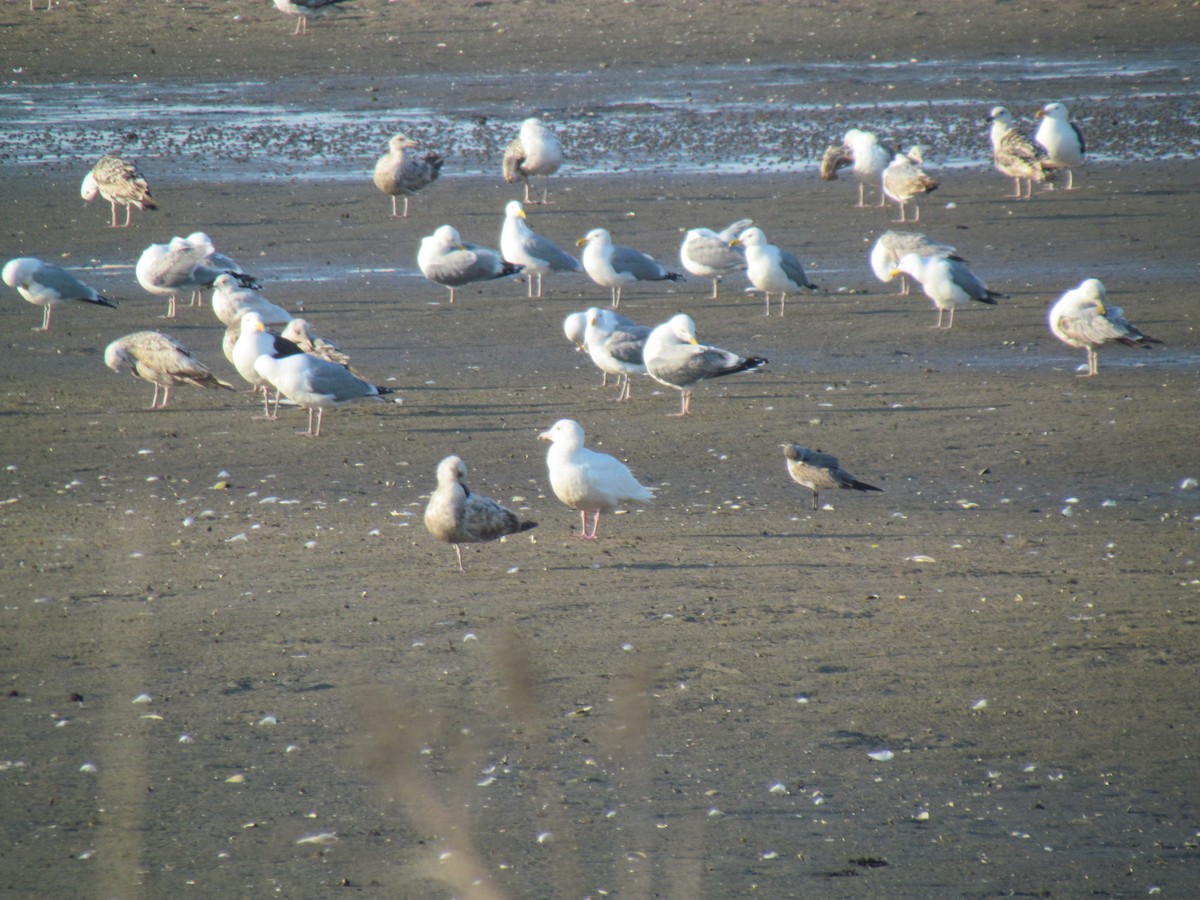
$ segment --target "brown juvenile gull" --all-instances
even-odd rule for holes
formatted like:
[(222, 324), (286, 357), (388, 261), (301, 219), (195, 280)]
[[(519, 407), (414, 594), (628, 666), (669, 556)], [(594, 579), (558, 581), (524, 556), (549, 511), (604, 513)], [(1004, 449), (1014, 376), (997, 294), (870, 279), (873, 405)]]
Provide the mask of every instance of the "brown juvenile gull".
[(418, 146), (417, 142), (400, 133), (390, 139), (388, 152), (379, 158), (375, 166), (373, 178), (375, 186), (382, 192), (391, 196), (392, 208), (391, 217), (398, 217), (397, 197), (404, 196), (404, 207), (402, 217), (408, 218), (410, 196), (434, 182), (439, 176), (443, 161), (442, 157), (432, 150), (421, 154), (405, 152)]
[(472, 283), (514, 275), (522, 271), (523, 266), (508, 262), (495, 250), (463, 241), (456, 229), (449, 225), (441, 225), (431, 234), (422, 239), (417, 259), (419, 267), (426, 278), (448, 288), (450, 292), (450, 303), (454, 302), (455, 288)]
[[(562, 166), (564, 156), (561, 143), (558, 137), (537, 118), (528, 118), (522, 123), (518, 137), (509, 144), (504, 154), (502, 164), (503, 177), (508, 184), (524, 181), (525, 189), (524, 203), (529, 204), (548, 203), (548, 178)], [(545, 176), (546, 180), (541, 201), (530, 200), (530, 176)]]
[[(260, 355), (255, 362), (255, 370), (283, 395), (300, 406), (308, 409), (308, 431), (303, 434), (313, 437), (319, 437), (325, 408), (368, 397), (380, 397), (394, 392), (391, 388), (371, 384), (353, 373), (347, 367), (301, 352), (277, 358), (267, 354)], [(316, 410), (316, 422), (314, 431), (314, 410)]]
[(746, 218), (733, 223), (719, 232), (706, 228), (695, 228), (687, 231), (679, 252), (681, 264), (686, 271), (695, 276), (712, 278), (712, 299), (717, 299), (719, 282), (724, 274), (746, 268), (746, 258), (743, 250), (730, 243), (746, 229), (753, 225), (753, 220)]
[[(565, 505), (579, 509), (581, 516), (581, 539), (596, 539), (600, 512), (611, 512), (624, 502), (632, 500), (647, 502), (654, 500), (653, 491), (640, 484), (625, 464), (611, 455), (590, 450), (584, 446), (584, 431), (577, 421), (562, 418), (538, 438), (553, 442), (547, 454), (547, 464), (552, 491)], [(587, 512), (594, 512), (591, 531), (587, 527)]]
[(35, 258), (15, 258), (5, 264), (0, 277), (6, 285), (17, 289), (23, 298), (31, 304), (44, 307), (42, 326), (33, 328), (34, 331), (48, 331), (53, 307), (76, 301), (116, 308), (117, 301), (102, 295), (62, 267), (44, 262)]
[[(542, 276), (555, 272), (577, 273), (583, 271), (582, 263), (548, 239), (532, 230), (527, 223), (527, 216), (520, 201), (507, 202), (505, 210), (505, 217), (500, 236), (500, 251), (506, 261), (523, 266), (525, 275), (529, 278), (528, 297), (542, 297)], [(533, 288), (536, 277), (536, 294)]]
[[(1004, 174), (1014, 178), (1015, 192), (1012, 196), (1018, 199), (1031, 199), (1033, 182), (1054, 182), (1055, 172), (1045, 150), (1036, 146), (1015, 127), (1011, 113), (1006, 108), (998, 106), (992, 109), (988, 117), (991, 124), (990, 134), (995, 168)], [(1027, 182), (1026, 192), (1022, 195), (1021, 184), (1023, 180)]]
[(955, 307), (968, 304), (973, 300), (994, 306), (1005, 295), (991, 290), (967, 265), (961, 257), (934, 255), (925, 257), (911, 252), (900, 259), (894, 274), (904, 273), (921, 283), (924, 293), (931, 299), (938, 310), (938, 320), (933, 328), (941, 328), (943, 313), (948, 309), (950, 313), (947, 329), (952, 329)]
[(1145, 348), (1164, 342), (1146, 335), (1126, 320), (1120, 307), (1105, 306), (1106, 289), (1098, 279), (1089, 278), (1073, 289), (1066, 292), (1049, 310), (1048, 319), (1050, 329), (1057, 338), (1072, 347), (1086, 349), (1088, 370), (1084, 378), (1098, 375), (1097, 348), (1106, 343), (1113, 342)]
[(577, 246), (584, 246), (583, 266), (590, 278), (598, 285), (611, 288), (613, 309), (619, 307), (623, 285), (640, 281), (682, 281), (684, 276), (669, 271), (649, 255), (628, 247), (613, 245), (610, 233), (606, 229), (597, 228), (590, 231), (576, 242)]
[(809, 449), (798, 444), (789, 442), (782, 444), (789, 474), (794, 481), (803, 486), (809, 488), (812, 493), (812, 510), (818, 509), (818, 491), (830, 489), (852, 489), (860, 491), (881, 491), (882, 489), (858, 480), (840, 467), (839, 460), (832, 455)]
[(915, 211), (913, 222), (919, 222), (920, 210), (915, 198), (921, 194), (933, 192), (940, 184), (922, 169), (923, 159), (921, 147), (913, 147), (906, 154), (898, 153), (884, 171), (882, 178), (883, 193), (900, 205), (900, 219), (894, 220), (903, 224), (906, 220), (905, 206), (909, 200), (913, 200)]
[(455, 550), (460, 572), (464, 571), (461, 549), (461, 543), (486, 543), (511, 534), (523, 533), (537, 526), (536, 522), (520, 520), (517, 514), (493, 499), (472, 493), (466, 483), (467, 467), (460, 457), (452, 455), (443, 459), (437, 466), (437, 487), (431, 496), (424, 513), (424, 523), (430, 534), (438, 540), (452, 544)]
[(280, 337), (293, 342), (299, 346), (301, 350), (331, 362), (349, 367), (349, 356), (334, 344), (316, 333), (308, 320), (301, 318), (293, 318), (286, 324), (281, 332)]
[(131, 210), (135, 206), (143, 210), (158, 210), (158, 203), (152, 196), (146, 180), (133, 163), (110, 154), (102, 157), (83, 179), (80, 192), (85, 203), (90, 203), (98, 194), (110, 203), (112, 215), (111, 227), (118, 227), (116, 207), (119, 203), (125, 207), (126, 216), (123, 228), (131, 225)]
[[(117, 372), (128, 370), (137, 377), (154, 384), (154, 394), (150, 408), (165, 408), (169, 401), (171, 387), (176, 384), (190, 384), (205, 388), (235, 390), (233, 386), (215, 377), (205, 365), (196, 360), (189, 349), (179, 341), (165, 334), (152, 331), (143, 331), (130, 334), (111, 342), (106, 348), (104, 358), (107, 366)], [(162, 404), (158, 405), (159, 387), (163, 389)]]
[(620, 320), (612, 310), (593, 307), (587, 311), (587, 327), (585, 335), (585, 345), (593, 363), (605, 373), (617, 375), (620, 388), (618, 401), (631, 399), (630, 375), (646, 373), (644, 361), (644, 346), (652, 328)]
[(768, 242), (761, 228), (751, 226), (730, 243), (746, 247), (746, 274), (753, 288), (764, 292), (765, 308), (764, 316), (769, 316), (771, 293), (780, 293), (779, 316), (783, 315), (787, 294), (796, 293), (802, 289), (815, 290), (817, 286), (810, 282), (800, 261), (795, 255)]
[(1054, 169), (1066, 169), (1069, 177), (1065, 190), (1073, 190), (1073, 168), (1082, 164), (1086, 150), (1085, 140), (1079, 127), (1069, 119), (1069, 114), (1065, 105), (1059, 102), (1051, 102), (1037, 112), (1036, 117), (1041, 120), (1034, 136), (1034, 141), (1045, 150), (1048, 157), (1048, 165)]
[(307, 34), (307, 20), (311, 17), (325, 14), (336, 9), (336, 5), (348, 0), (273, 0), (275, 7), (280, 11), (287, 14), (293, 14), (299, 17), (293, 36)]
[[(895, 151), (886, 145), (880, 143), (874, 133), (855, 129), (848, 130), (842, 143), (831, 145), (826, 151), (821, 164), (820, 175), (823, 180), (837, 180), (839, 170), (852, 165), (852, 172), (858, 183), (859, 197), (857, 208), (865, 207), (865, 184), (879, 185), (884, 171), (894, 157)], [(881, 191), (879, 206), (885, 206), (885, 197)]]
[(909, 294), (910, 288), (907, 275), (897, 269), (899, 260), (910, 253), (915, 253), (921, 256), (941, 255), (948, 256), (954, 253), (956, 247), (931, 240), (924, 233), (887, 231), (878, 238), (870, 253), (870, 265), (877, 278), (884, 283), (899, 275), (901, 280), (900, 296)]
[(677, 314), (666, 322), (656, 327), (647, 338), (643, 352), (647, 373), (658, 382), (681, 391), (681, 409), (677, 416), (689, 415), (692, 387), (705, 380), (752, 370), (767, 363), (767, 359), (755, 356), (743, 357), (726, 350), (701, 344), (696, 339), (694, 321), (685, 314)]

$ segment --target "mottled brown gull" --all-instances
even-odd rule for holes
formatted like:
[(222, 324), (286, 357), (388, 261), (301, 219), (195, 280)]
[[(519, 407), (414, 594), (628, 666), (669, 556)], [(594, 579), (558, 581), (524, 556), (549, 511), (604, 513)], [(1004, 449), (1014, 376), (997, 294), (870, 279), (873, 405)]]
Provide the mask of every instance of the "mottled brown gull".
[(443, 161), (442, 157), (432, 150), (424, 153), (408, 152), (419, 146), (417, 142), (399, 133), (390, 139), (388, 152), (379, 158), (374, 169), (373, 182), (378, 189), (391, 197), (392, 217), (398, 217), (397, 198), (401, 196), (405, 199), (402, 217), (408, 218), (410, 196), (433, 183), (439, 176)]
[(923, 159), (921, 148), (915, 146), (906, 153), (898, 153), (884, 171), (882, 178), (883, 193), (900, 205), (900, 217), (897, 221), (901, 223), (906, 222), (906, 205), (911, 199), (915, 210), (913, 223), (920, 221), (920, 208), (915, 199), (923, 194), (932, 192), (938, 188), (939, 182), (927, 174), (922, 167)]
[[(990, 134), (995, 168), (1015, 181), (1014, 199), (1030, 199), (1034, 182), (1052, 182), (1055, 178), (1054, 168), (1044, 150), (1033, 143), (1015, 127), (1011, 113), (1006, 108), (998, 106), (991, 110), (988, 118), (991, 123)], [(1026, 191), (1022, 195), (1022, 181), (1027, 183)]]
[(112, 216), (111, 227), (117, 227), (117, 204), (124, 205), (126, 214), (123, 227), (130, 227), (132, 207), (136, 206), (141, 210), (158, 210), (158, 203), (152, 195), (147, 182), (134, 164), (117, 156), (109, 154), (102, 157), (84, 177), (80, 192), (85, 203), (90, 203), (98, 195), (110, 203)]
[[(177, 340), (161, 332), (143, 331), (130, 334), (111, 342), (105, 350), (104, 358), (107, 366), (117, 372), (128, 370), (137, 377), (154, 384), (154, 394), (150, 408), (165, 408), (169, 401), (171, 387), (177, 384), (189, 384), (206, 388), (234, 390), (233, 386), (215, 377), (205, 365), (198, 361), (187, 347)], [(160, 386), (163, 390), (162, 404), (158, 404)]]
[(810, 490), (812, 495), (812, 510), (818, 509), (818, 494), (819, 490), (850, 489), (861, 491), (881, 491), (882, 489), (859, 480), (840, 467), (839, 460), (832, 455), (812, 450), (796, 443), (788, 443), (782, 445), (789, 475), (794, 481)]
[(424, 513), (424, 523), (430, 534), (438, 540), (452, 544), (455, 550), (460, 572), (465, 571), (462, 559), (461, 544), (490, 542), (511, 534), (523, 533), (537, 526), (536, 522), (522, 521), (516, 513), (490, 498), (471, 492), (466, 483), (467, 467), (460, 457), (452, 455), (443, 459), (437, 466), (437, 487), (431, 496)]

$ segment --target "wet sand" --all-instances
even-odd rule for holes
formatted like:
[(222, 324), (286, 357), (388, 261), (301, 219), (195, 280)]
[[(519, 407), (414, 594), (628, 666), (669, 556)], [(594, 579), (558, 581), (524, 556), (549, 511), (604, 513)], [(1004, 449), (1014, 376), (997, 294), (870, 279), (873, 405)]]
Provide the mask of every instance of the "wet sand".
[[(514, 280), (448, 293), (412, 274), (418, 238), (448, 220), (469, 240), (494, 243), (511, 189), (497, 179), (443, 177), (397, 222), (371, 184), (156, 183), (165, 210), (114, 232), (104, 206), (81, 207), (75, 168), (0, 166), (6, 251), (82, 267), (92, 284), (125, 300), (119, 309), (59, 309), (48, 335), (30, 332), (41, 312), (3, 289), (3, 651), (7, 676), (0, 756), (0, 884), (9, 896), (330, 896), (827, 896), (1190, 895), (1196, 882), (1197, 492), (1179, 486), (1200, 474), (1195, 448), (1198, 392), (1194, 233), (1196, 162), (1128, 162), (1081, 169), (1076, 190), (1015, 203), (997, 172), (952, 171), (922, 207), (922, 229), (958, 248), (1006, 301), (959, 311), (952, 331), (936, 333), (930, 302), (873, 280), (865, 253), (895, 210), (853, 209), (853, 182), (755, 175), (555, 178), (551, 207), (529, 209), (534, 228), (566, 245), (597, 224), (674, 266), (682, 229), (752, 216), (776, 242), (799, 253), (822, 290), (768, 319), (734, 276), (712, 302), (706, 279), (627, 291), (621, 312), (650, 324), (687, 310), (705, 341), (772, 360), (766, 370), (701, 386), (684, 420), (675, 394), (641, 378), (625, 405), (560, 334), (563, 315), (608, 299), (584, 278), (548, 278), (540, 301)], [(211, 311), (184, 308), (172, 323), (126, 269), (146, 244), (201, 228), (265, 282), (268, 297), (303, 314), (404, 401), (331, 410), (320, 440), (302, 438), (303, 412), (258, 422), (252, 397), (177, 388), (167, 411), (146, 412), (151, 386), (102, 367), (104, 344), (135, 329), (163, 326), (234, 383)], [(550, 494), (539, 432), (564, 415), (582, 422), (590, 445), (622, 457), (659, 500), (601, 520), (600, 541), (577, 540), (578, 517)], [(464, 551), (466, 574), (419, 522), (438, 459), (455, 452), (468, 462), (471, 485), (541, 523), (528, 535)], [(1091, 275), (1162, 348), (1101, 350), (1099, 379), (1075, 377), (1084, 356), (1050, 337), (1044, 312), (1062, 291)], [(823, 510), (788, 479), (779, 445), (789, 439), (827, 450), (884, 494), (822, 494)], [(362, 2), (361, 11), (313, 23), (309, 41), (346, 59), (390, 6)], [(243, 60), (288, 75), (291, 25), (264, 3), (243, 18), (282, 47), (275, 61)], [(1172, 4), (1138, 33), (1115, 11), (1095, 14), (1105, 46), (1154, 43)], [(561, 5), (471, 6), (461, 17), (527, 15)], [(123, 57), (95, 53), (63, 65), (115, 75)], [(69, 5), (54, 10), (64, 47), (82, 38)], [(511, 23), (497, 51), (539, 43)], [(212, 59), (190, 47), (161, 64), (166, 76), (185, 58)], [(1003, 38), (1011, 4), (987, 5)], [(25, 25), (25, 4), (6, 5), (4, 22)], [(663, 30), (663, 7), (648, 7), (648, 23)], [(477, 65), (516, 65), (495, 52)]]

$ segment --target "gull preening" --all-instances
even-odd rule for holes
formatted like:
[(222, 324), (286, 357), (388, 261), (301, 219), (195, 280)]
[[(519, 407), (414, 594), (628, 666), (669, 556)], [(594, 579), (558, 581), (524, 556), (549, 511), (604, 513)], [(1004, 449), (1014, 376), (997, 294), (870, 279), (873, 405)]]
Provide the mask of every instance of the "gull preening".
[(275, 7), (283, 13), (295, 15), (299, 17), (293, 36), (307, 34), (307, 22), (309, 18), (319, 15), (323, 15), (336, 9), (336, 4), (347, 2), (349, 0), (273, 0)]
[(815, 290), (816, 286), (809, 281), (802, 264), (795, 255), (768, 242), (763, 230), (758, 227), (751, 227), (742, 232), (731, 244), (745, 247), (746, 275), (754, 289), (763, 291), (765, 303), (764, 317), (770, 315), (770, 298), (772, 293), (780, 293), (779, 315), (783, 317), (787, 293), (796, 293), (802, 289)]
[[(583, 271), (582, 263), (548, 239), (533, 231), (527, 223), (527, 217), (521, 202), (513, 200), (506, 204), (505, 217), (500, 236), (500, 250), (504, 259), (510, 263), (521, 265), (529, 279), (528, 297), (542, 297), (542, 276), (555, 272), (577, 273)], [(534, 288), (536, 278), (536, 293)]]
[[(357, 376), (346, 367), (303, 352), (277, 357), (268, 354), (260, 355), (254, 363), (256, 372), (268, 381), (279, 393), (308, 410), (308, 429), (304, 434), (313, 437), (319, 437), (325, 409), (355, 400), (372, 397), (377, 398), (394, 392), (391, 388), (375, 385)], [(314, 430), (314, 409), (316, 413), (316, 421)]]
[(147, 181), (133, 163), (114, 155), (109, 154), (102, 157), (84, 177), (80, 192), (85, 203), (90, 203), (98, 195), (110, 203), (112, 216), (111, 227), (117, 227), (117, 204), (124, 205), (126, 214), (124, 223), (121, 227), (129, 227), (131, 223), (131, 213), (134, 206), (144, 211), (158, 209), (158, 203), (151, 194)]
[(1047, 165), (1054, 169), (1066, 169), (1069, 177), (1065, 190), (1073, 190), (1073, 168), (1082, 164), (1087, 149), (1082, 132), (1076, 124), (1070, 120), (1068, 111), (1065, 105), (1059, 102), (1053, 102), (1048, 104), (1035, 114), (1040, 121), (1033, 140), (1045, 150), (1048, 158)]
[(631, 399), (630, 375), (645, 374), (644, 351), (645, 342), (652, 330), (650, 327), (634, 324), (618, 316), (611, 310), (593, 307), (586, 312), (585, 346), (594, 364), (604, 373), (617, 375), (620, 390), (617, 401)]
[(52, 308), (75, 301), (116, 308), (117, 301), (101, 294), (62, 267), (28, 257), (9, 260), (0, 273), (0, 279), (7, 285), (16, 289), (26, 301), (34, 305), (43, 307), (43, 318), (41, 327), (33, 327), (33, 331), (49, 331)]
[(905, 273), (921, 284), (924, 292), (933, 302), (938, 311), (938, 318), (934, 328), (941, 329), (943, 314), (948, 309), (950, 314), (947, 330), (953, 327), (955, 307), (975, 301), (995, 306), (997, 299), (1003, 299), (1005, 295), (991, 290), (968, 266), (960, 257), (939, 255), (921, 256), (915, 253), (910, 253), (901, 258), (893, 274)]
[(430, 534), (438, 540), (452, 544), (455, 550), (460, 572), (465, 571), (462, 559), (461, 544), (490, 542), (511, 534), (523, 533), (537, 526), (536, 522), (522, 521), (516, 513), (492, 499), (471, 492), (466, 483), (467, 467), (460, 457), (452, 455), (441, 460), (437, 467), (437, 487), (431, 496), (424, 513), (424, 523)]
[(426, 278), (450, 289), (450, 303), (454, 302), (455, 288), (478, 282), (514, 275), (522, 271), (523, 267), (506, 261), (498, 251), (475, 244), (463, 242), (456, 229), (449, 225), (442, 225), (431, 234), (422, 239), (417, 259), (419, 267)]
[[(205, 365), (197, 360), (186, 346), (168, 335), (152, 331), (142, 331), (127, 335), (112, 342), (106, 348), (104, 356), (106, 366), (117, 372), (127, 370), (137, 377), (154, 384), (154, 393), (150, 409), (165, 408), (169, 402), (171, 387), (177, 384), (188, 384), (213, 389), (236, 390), (233, 386), (215, 377)], [(162, 403), (158, 403), (160, 387), (163, 391)]]
[[(819, 176), (826, 181), (838, 180), (838, 170), (852, 165), (852, 172), (858, 184), (859, 197), (857, 208), (865, 207), (865, 187), (868, 183), (880, 187), (883, 173), (895, 156), (895, 150), (879, 142), (874, 133), (855, 128), (847, 131), (841, 144), (831, 145), (824, 153)], [(885, 206), (885, 197), (881, 188), (879, 207)]]
[(237, 271), (231, 272), (206, 264), (204, 260), (211, 251), (210, 245), (175, 236), (166, 244), (152, 244), (143, 251), (135, 267), (135, 275), (140, 285), (150, 293), (169, 296), (167, 319), (176, 317), (176, 295), (179, 291), (213, 287), (219, 277), (225, 273), (244, 286), (252, 288), (260, 287), (252, 276)]
[(697, 341), (694, 321), (685, 314), (677, 314), (666, 322), (656, 327), (647, 338), (643, 352), (647, 373), (657, 381), (682, 392), (679, 416), (689, 415), (692, 390), (696, 384), (709, 379), (753, 370), (767, 363), (767, 359), (755, 356), (743, 357), (730, 351), (701, 344)]
[[(391, 197), (392, 210), (391, 217), (408, 217), (410, 196), (433, 183), (439, 176), (443, 161), (442, 157), (434, 151), (428, 151), (422, 154), (407, 152), (420, 145), (403, 134), (398, 134), (389, 139), (389, 151), (379, 158), (374, 168), (373, 181), (378, 189)], [(400, 195), (405, 199), (402, 216), (398, 212), (397, 199)]]
[(669, 271), (649, 255), (628, 247), (613, 244), (609, 231), (603, 228), (597, 228), (590, 231), (576, 242), (578, 246), (584, 246), (583, 266), (590, 278), (597, 284), (611, 289), (613, 309), (619, 307), (623, 286), (639, 281), (682, 281), (684, 276)]
[[(625, 464), (611, 455), (591, 450), (584, 446), (584, 431), (577, 421), (562, 418), (538, 438), (553, 442), (546, 456), (551, 488), (558, 499), (566, 505), (578, 509), (581, 515), (581, 539), (596, 539), (600, 512), (611, 512), (627, 501), (651, 502), (654, 498), (653, 491), (639, 483)], [(587, 512), (594, 513), (590, 533), (587, 526)]]
[(686, 271), (693, 275), (712, 279), (712, 299), (718, 298), (718, 285), (723, 275), (746, 268), (745, 252), (737, 247), (731, 247), (731, 242), (754, 222), (749, 218), (738, 220), (719, 232), (706, 228), (695, 228), (687, 231), (679, 252), (681, 264)]
[(818, 494), (819, 490), (840, 489), (851, 489), (861, 491), (881, 491), (882, 489), (859, 480), (843, 469), (835, 456), (810, 449), (796, 443), (782, 443), (789, 475), (794, 481), (810, 490), (812, 499), (811, 504), (813, 510), (818, 509)]
[(887, 231), (878, 238), (870, 253), (870, 265), (876, 277), (882, 282), (888, 282), (900, 275), (900, 296), (909, 294), (910, 288), (907, 274), (897, 269), (901, 258), (911, 253), (921, 256), (948, 256), (955, 253), (956, 247), (934, 241), (923, 233)]
[[(561, 142), (555, 133), (544, 125), (539, 118), (527, 118), (522, 124), (518, 137), (509, 144), (504, 153), (502, 164), (503, 177), (508, 184), (524, 181), (524, 202), (528, 204), (548, 203), (548, 178), (561, 167), (564, 158)], [(530, 176), (544, 176), (546, 180), (541, 201), (530, 200)]]
[[(991, 123), (990, 134), (995, 168), (1015, 181), (1015, 193), (1011, 196), (1017, 199), (1030, 199), (1034, 182), (1054, 182), (1055, 172), (1045, 150), (1036, 146), (1016, 128), (1011, 114), (1005, 107), (997, 106), (990, 111), (988, 119)], [(1022, 180), (1028, 184), (1022, 195)]]
[(1087, 356), (1086, 378), (1098, 375), (1098, 362), (1097, 349), (1104, 344), (1112, 342), (1145, 348), (1164, 342), (1146, 335), (1125, 319), (1123, 309), (1105, 305), (1106, 291), (1102, 281), (1090, 277), (1073, 289), (1066, 292), (1049, 310), (1048, 321), (1051, 332), (1060, 340), (1072, 347), (1085, 349)]
[(920, 221), (920, 208), (915, 198), (923, 194), (932, 192), (938, 188), (939, 182), (927, 174), (923, 168), (923, 152), (920, 147), (913, 147), (906, 153), (897, 153), (882, 175), (882, 188), (885, 195), (899, 204), (901, 217), (895, 221), (902, 223), (906, 222), (906, 205), (911, 199), (915, 210), (913, 223)]

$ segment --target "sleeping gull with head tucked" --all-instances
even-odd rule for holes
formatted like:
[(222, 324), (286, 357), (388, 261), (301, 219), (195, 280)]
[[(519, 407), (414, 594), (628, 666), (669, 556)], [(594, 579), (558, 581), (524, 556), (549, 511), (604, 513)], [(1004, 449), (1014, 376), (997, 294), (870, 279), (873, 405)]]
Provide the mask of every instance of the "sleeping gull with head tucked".
[(584, 246), (583, 259), (584, 269), (594, 282), (603, 287), (610, 287), (612, 294), (612, 308), (619, 308), (622, 286), (640, 281), (682, 281), (684, 276), (667, 270), (652, 257), (635, 249), (613, 244), (610, 233), (605, 228), (595, 228), (576, 242), (578, 246)]
[(111, 298), (104, 296), (62, 267), (29, 257), (12, 259), (5, 264), (0, 277), (6, 285), (15, 288), (28, 303), (44, 307), (42, 326), (33, 328), (34, 331), (48, 331), (53, 307), (76, 301), (115, 308), (118, 303)]
[(1112, 342), (1145, 348), (1164, 342), (1146, 335), (1126, 320), (1122, 308), (1105, 305), (1106, 293), (1105, 287), (1098, 279), (1090, 278), (1066, 293), (1049, 309), (1048, 322), (1051, 332), (1060, 340), (1072, 347), (1085, 349), (1087, 356), (1086, 378), (1098, 375), (1098, 362), (1097, 349), (1104, 344)]
[[(575, 273), (584, 271), (581, 262), (529, 227), (526, 214), (521, 203), (514, 200), (505, 205), (505, 218), (500, 237), (500, 251), (505, 261), (523, 266), (529, 281), (529, 297), (542, 297), (542, 276), (555, 272)], [(536, 278), (536, 294), (534, 288)]]
[(718, 284), (724, 274), (747, 268), (744, 252), (730, 243), (754, 222), (750, 219), (742, 219), (717, 232), (707, 228), (695, 228), (687, 231), (680, 248), (680, 260), (684, 269), (694, 276), (712, 278), (712, 299), (718, 298)]
[[(640, 484), (626, 465), (611, 455), (590, 450), (584, 446), (584, 431), (577, 421), (562, 418), (538, 438), (552, 442), (547, 455), (547, 463), (552, 491), (563, 503), (580, 511), (582, 527), (580, 538), (595, 539), (600, 512), (611, 512), (624, 502), (633, 500), (647, 502), (654, 500), (653, 491)], [(594, 512), (590, 534), (587, 526), (587, 512)]]
[(424, 513), (424, 523), (430, 534), (438, 540), (452, 544), (455, 550), (460, 572), (464, 571), (460, 544), (490, 542), (511, 534), (523, 533), (537, 526), (536, 522), (521, 520), (516, 513), (490, 498), (471, 492), (466, 483), (467, 467), (460, 457), (452, 455), (442, 459), (437, 468), (437, 487), (431, 496)]
[[(128, 370), (137, 377), (154, 384), (154, 394), (150, 408), (166, 408), (172, 385), (184, 383), (206, 388), (234, 390), (233, 386), (215, 377), (205, 365), (196, 360), (189, 349), (176, 339), (158, 332), (144, 331), (127, 335), (112, 342), (106, 347), (104, 358), (107, 366), (117, 372)], [(157, 404), (160, 386), (163, 390), (162, 404)]]
[[(834, 144), (828, 148), (823, 158), (820, 171), (821, 178), (828, 181), (837, 180), (839, 170), (852, 165), (852, 172), (858, 183), (859, 197), (857, 208), (865, 207), (865, 187), (868, 183), (879, 187), (884, 171), (895, 156), (895, 151), (886, 145), (880, 143), (874, 133), (855, 128), (847, 131), (841, 144)], [(881, 191), (879, 206), (885, 206), (885, 197)]]
[(767, 363), (767, 359), (755, 356), (743, 357), (726, 350), (701, 344), (696, 339), (694, 321), (685, 314), (677, 314), (666, 322), (656, 327), (647, 338), (643, 352), (647, 373), (658, 382), (681, 391), (681, 403), (680, 416), (689, 414), (692, 389), (697, 384), (705, 380), (755, 369)]
[[(564, 157), (561, 142), (555, 133), (544, 125), (539, 118), (533, 117), (523, 121), (518, 137), (507, 146), (502, 162), (502, 174), (507, 183), (524, 182), (524, 202), (528, 204), (548, 203), (548, 178), (561, 167)], [(545, 176), (546, 182), (541, 201), (530, 200), (530, 176)]]
[(176, 294), (180, 291), (212, 287), (221, 274), (227, 274), (244, 286), (254, 288), (260, 287), (253, 277), (240, 272), (227, 272), (223, 269), (208, 264), (204, 261), (211, 251), (211, 246), (176, 236), (167, 244), (152, 244), (143, 251), (135, 267), (135, 274), (140, 285), (150, 293), (168, 296), (169, 300), (167, 318), (174, 318), (176, 314)]

